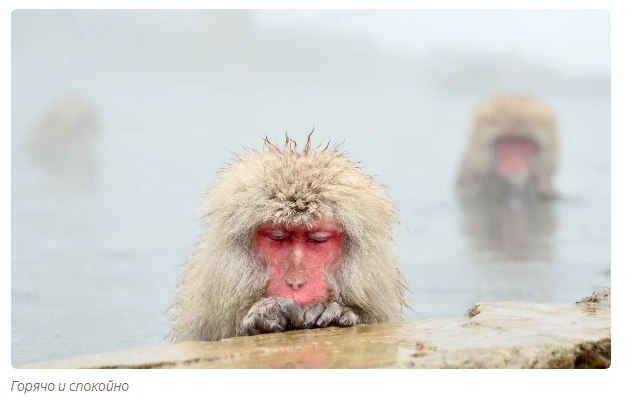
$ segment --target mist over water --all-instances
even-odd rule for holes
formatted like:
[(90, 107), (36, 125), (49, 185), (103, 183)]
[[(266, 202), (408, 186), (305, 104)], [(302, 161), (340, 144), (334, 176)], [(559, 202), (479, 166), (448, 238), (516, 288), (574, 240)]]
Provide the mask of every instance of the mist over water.
[[(343, 147), (384, 185), (400, 211), (403, 227), (396, 230), (402, 268), (409, 281), (411, 308), (405, 318), (412, 320), (463, 315), (474, 303), (510, 300), (573, 303), (610, 279), (610, 21), (608, 11), (501, 12), (467, 11), (343, 11), (65, 11), (16, 10), (12, 20), (12, 365), (159, 344), (169, 331), (168, 310), (186, 260), (204, 228), (196, 212), (207, 189), (216, 183), (219, 169), (245, 146), (261, 148), (263, 135), (282, 143), (286, 132), (301, 144), (315, 126), (313, 138), (344, 142)], [(524, 93), (546, 102), (557, 113), (561, 137), (561, 163), (555, 182), (567, 199), (533, 212), (498, 211), (491, 216), (467, 215), (456, 204), (453, 187), (475, 106), (496, 93)], [(33, 161), (26, 148), (33, 131), (55, 101), (68, 94), (75, 94), (94, 104), (101, 126), (93, 150), (62, 169)]]

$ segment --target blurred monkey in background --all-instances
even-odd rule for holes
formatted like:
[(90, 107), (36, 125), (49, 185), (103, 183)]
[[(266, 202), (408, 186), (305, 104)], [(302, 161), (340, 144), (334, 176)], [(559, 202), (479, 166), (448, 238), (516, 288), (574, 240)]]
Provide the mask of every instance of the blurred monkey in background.
[(79, 187), (84, 189), (93, 187), (96, 177), (95, 154), (96, 144), (101, 132), (101, 121), (95, 106), (89, 101), (82, 97), (75, 95), (67, 95), (53, 102), (28, 136), (26, 146), (26, 151), (31, 163), (50, 179), (52, 184), (62, 186)]
[(525, 96), (497, 96), (481, 104), (475, 112), (472, 126), (457, 182), (459, 196), (466, 199), (481, 198), (487, 201), (500, 201), (507, 198), (517, 197), (523, 200), (532, 199), (548, 199), (557, 197), (557, 192), (553, 183), (553, 177), (557, 169), (558, 159), (559, 140), (555, 115), (549, 107), (540, 102)]
[(551, 240), (556, 228), (556, 217), (553, 205), (547, 201), (557, 198), (558, 194), (553, 181), (558, 164), (559, 138), (555, 114), (544, 104), (526, 96), (497, 96), (481, 104), (476, 110), (456, 185), (462, 213), (463, 230), (480, 253), (494, 252), (494, 258), (513, 260), (548, 260), (554, 257), (554, 248)]

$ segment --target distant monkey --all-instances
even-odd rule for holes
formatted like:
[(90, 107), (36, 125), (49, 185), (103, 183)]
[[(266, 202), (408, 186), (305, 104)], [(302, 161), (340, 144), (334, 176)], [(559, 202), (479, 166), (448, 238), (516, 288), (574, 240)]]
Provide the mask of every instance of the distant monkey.
[(57, 187), (83, 191), (93, 189), (96, 180), (97, 172), (95, 151), (97, 143), (102, 131), (101, 119), (95, 106), (89, 101), (82, 97), (70, 94), (62, 97), (53, 102), (31, 131), (26, 139), (26, 154), (31, 164), (47, 177), (49, 182)]
[(218, 340), (229, 337), (328, 326), (349, 326), (362, 323), (397, 322), (403, 319), (406, 287), (394, 250), (392, 225), (398, 223), (397, 210), (383, 191), (383, 186), (367, 175), (337, 147), (312, 147), (311, 134), (301, 151), (294, 140), (287, 138), (283, 148), (265, 139), (263, 150), (248, 149), (223, 170), (219, 183), (208, 192), (202, 210), (209, 224), (186, 267), (173, 310), (171, 342)]
[(548, 199), (557, 197), (557, 192), (553, 183), (553, 177), (557, 169), (559, 141), (555, 116), (549, 107), (540, 102), (524, 96), (498, 96), (483, 103), (476, 110), (471, 131), (457, 182), (457, 189), (460, 196), (465, 199), (482, 199), (496, 201), (515, 197), (523, 199)]
[(41, 158), (65, 160), (82, 157), (92, 153), (95, 142), (100, 135), (101, 127), (99, 116), (94, 105), (84, 98), (74, 95), (66, 95), (53, 103), (31, 132), (28, 138), (27, 147), (30, 153)]

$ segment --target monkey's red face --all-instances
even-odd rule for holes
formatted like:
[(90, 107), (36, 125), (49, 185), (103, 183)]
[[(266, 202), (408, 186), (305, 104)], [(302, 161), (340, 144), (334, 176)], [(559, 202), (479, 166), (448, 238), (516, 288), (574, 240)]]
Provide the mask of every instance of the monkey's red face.
[(530, 164), (532, 156), (537, 152), (537, 145), (532, 141), (525, 138), (504, 138), (495, 142), (495, 156), (500, 173), (507, 179), (515, 185), (524, 184), (524, 181), (528, 179), (528, 175), (530, 170)]
[(325, 271), (337, 269), (342, 255), (343, 233), (336, 220), (329, 218), (319, 220), (312, 228), (297, 226), (290, 227), (267, 224), (260, 226), (257, 231), (254, 253), (259, 263), (270, 268), (270, 279), (267, 286), (267, 297), (280, 296), (294, 299), (298, 304), (303, 305), (326, 301), (329, 295), (325, 280)]

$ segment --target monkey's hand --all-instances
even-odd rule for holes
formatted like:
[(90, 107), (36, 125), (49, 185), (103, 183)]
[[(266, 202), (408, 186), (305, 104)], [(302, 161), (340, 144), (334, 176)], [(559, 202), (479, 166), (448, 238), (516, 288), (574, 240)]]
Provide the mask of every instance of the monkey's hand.
[(276, 296), (261, 299), (252, 306), (241, 323), (239, 333), (240, 336), (246, 336), (264, 333), (280, 332), (295, 329), (305, 329), (305, 323), (302, 310), (294, 299)]
[(359, 324), (359, 316), (348, 307), (342, 305), (336, 302), (332, 302), (329, 304), (317, 304), (306, 308), (304, 314), (305, 324), (307, 328), (313, 328), (315, 327), (322, 328), (330, 326), (334, 326), (347, 327)]

